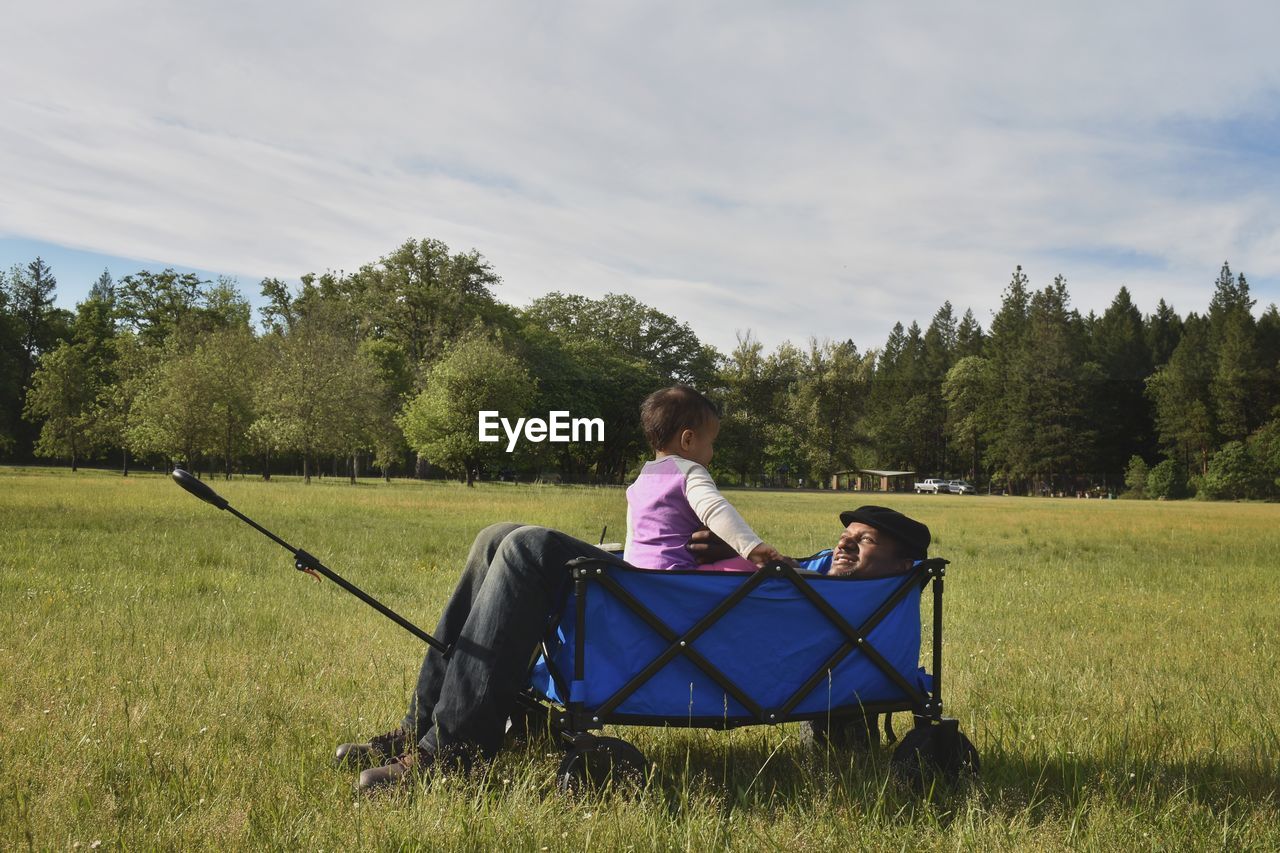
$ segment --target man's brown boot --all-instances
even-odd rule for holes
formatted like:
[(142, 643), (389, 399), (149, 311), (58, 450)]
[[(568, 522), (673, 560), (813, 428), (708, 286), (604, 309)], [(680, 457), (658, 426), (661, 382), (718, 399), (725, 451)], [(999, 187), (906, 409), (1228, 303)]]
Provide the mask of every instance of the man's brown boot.
[(365, 768), (376, 767), (394, 758), (407, 750), (410, 745), (410, 738), (401, 726), (390, 732), (376, 736), (366, 743), (344, 743), (338, 746), (335, 756), (335, 765), (341, 768)]
[(382, 788), (407, 787), (415, 783), (434, 762), (434, 754), (415, 745), (414, 747), (382, 766), (364, 770), (360, 775), (358, 783), (358, 790), (363, 793), (371, 792)]

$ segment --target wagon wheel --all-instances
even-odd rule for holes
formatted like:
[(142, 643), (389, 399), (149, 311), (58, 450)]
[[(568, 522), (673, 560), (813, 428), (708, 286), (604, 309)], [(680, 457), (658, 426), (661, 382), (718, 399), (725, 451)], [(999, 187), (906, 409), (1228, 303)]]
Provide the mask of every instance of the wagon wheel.
[(958, 721), (944, 719), (939, 723), (918, 725), (906, 735), (894, 751), (890, 764), (893, 774), (917, 793), (923, 793), (930, 778), (940, 777), (951, 785), (963, 778), (975, 778), (981, 766), (975, 746), (958, 730)]
[(507, 737), (516, 743), (527, 743), (549, 738), (554, 736), (551, 712), (550, 708), (542, 703), (528, 704), (517, 702), (510, 713), (506, 731)]
[(643, 786), (647, 773), (647, 762), (642, 753), (631, 744), (618, 738), (601, 736), (589, 736), (568, 747), (557, 772), (557, 785), (562, 794), (576, 794), (589, 790), (602, 788), (610, 784), (614, 786), (625, 785)]

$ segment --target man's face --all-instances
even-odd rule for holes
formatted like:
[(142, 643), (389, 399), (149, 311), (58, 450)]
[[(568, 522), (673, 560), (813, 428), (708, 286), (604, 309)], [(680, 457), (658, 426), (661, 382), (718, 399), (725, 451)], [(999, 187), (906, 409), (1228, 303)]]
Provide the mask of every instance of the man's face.
[(891, 536), (863, 523), (855, 521), (848, 525), (841, 535), (833, 557), (830, 575), (848, 575), (855, 574), (859, 577), (883, 577), (908, 571), (913, 561), (898, 554), (898, 542)]

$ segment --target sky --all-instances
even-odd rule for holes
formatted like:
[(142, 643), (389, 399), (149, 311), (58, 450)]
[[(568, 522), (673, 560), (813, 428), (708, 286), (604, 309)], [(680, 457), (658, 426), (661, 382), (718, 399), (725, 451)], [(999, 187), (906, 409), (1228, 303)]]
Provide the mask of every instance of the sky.
[(58, 277), (60, 305), (74, 306), (105, 266), (115, 277), (163, 267), (236, 277), (252, 298), (262, 277), (357, 269), (413, 238), (440, 238), (456, 251), (479, 250), (502, 278), (497, 297), (518, 306), (548, 292), (627, 293), (689, 323), (703, 340), (727, 351), (747, 329), (769, 347), (817, 336), (880, 347), (895, 321), (926, 323), (945, 299), (986, 326), (1017, 264), (1038, 289), (1064, 274), (1076, 308), (1101, 313), (1123, 284), (1146, 313), (1163, 297), (1181, 313), (1205, 310), (1222, 261), (1247, 275), (1260, 310), (1280, 296), (1280, 4), (1269, 2), (984, 3), (684, 2), (423, 2), (51, 0), (13, 5), (0, 32), (0, 270), (42, 255)]

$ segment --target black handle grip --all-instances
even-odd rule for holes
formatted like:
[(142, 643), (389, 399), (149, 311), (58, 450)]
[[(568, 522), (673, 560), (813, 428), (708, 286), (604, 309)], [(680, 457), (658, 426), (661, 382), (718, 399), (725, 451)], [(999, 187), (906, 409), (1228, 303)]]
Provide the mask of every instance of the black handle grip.
[(209, 486), (186, 471), (180, 468), (175, 468), (172, 473), (173, 480), (184, 489), (198, 498), (220, 509), (225, 509), (229, 506), (229, 502), (220, 496)]

